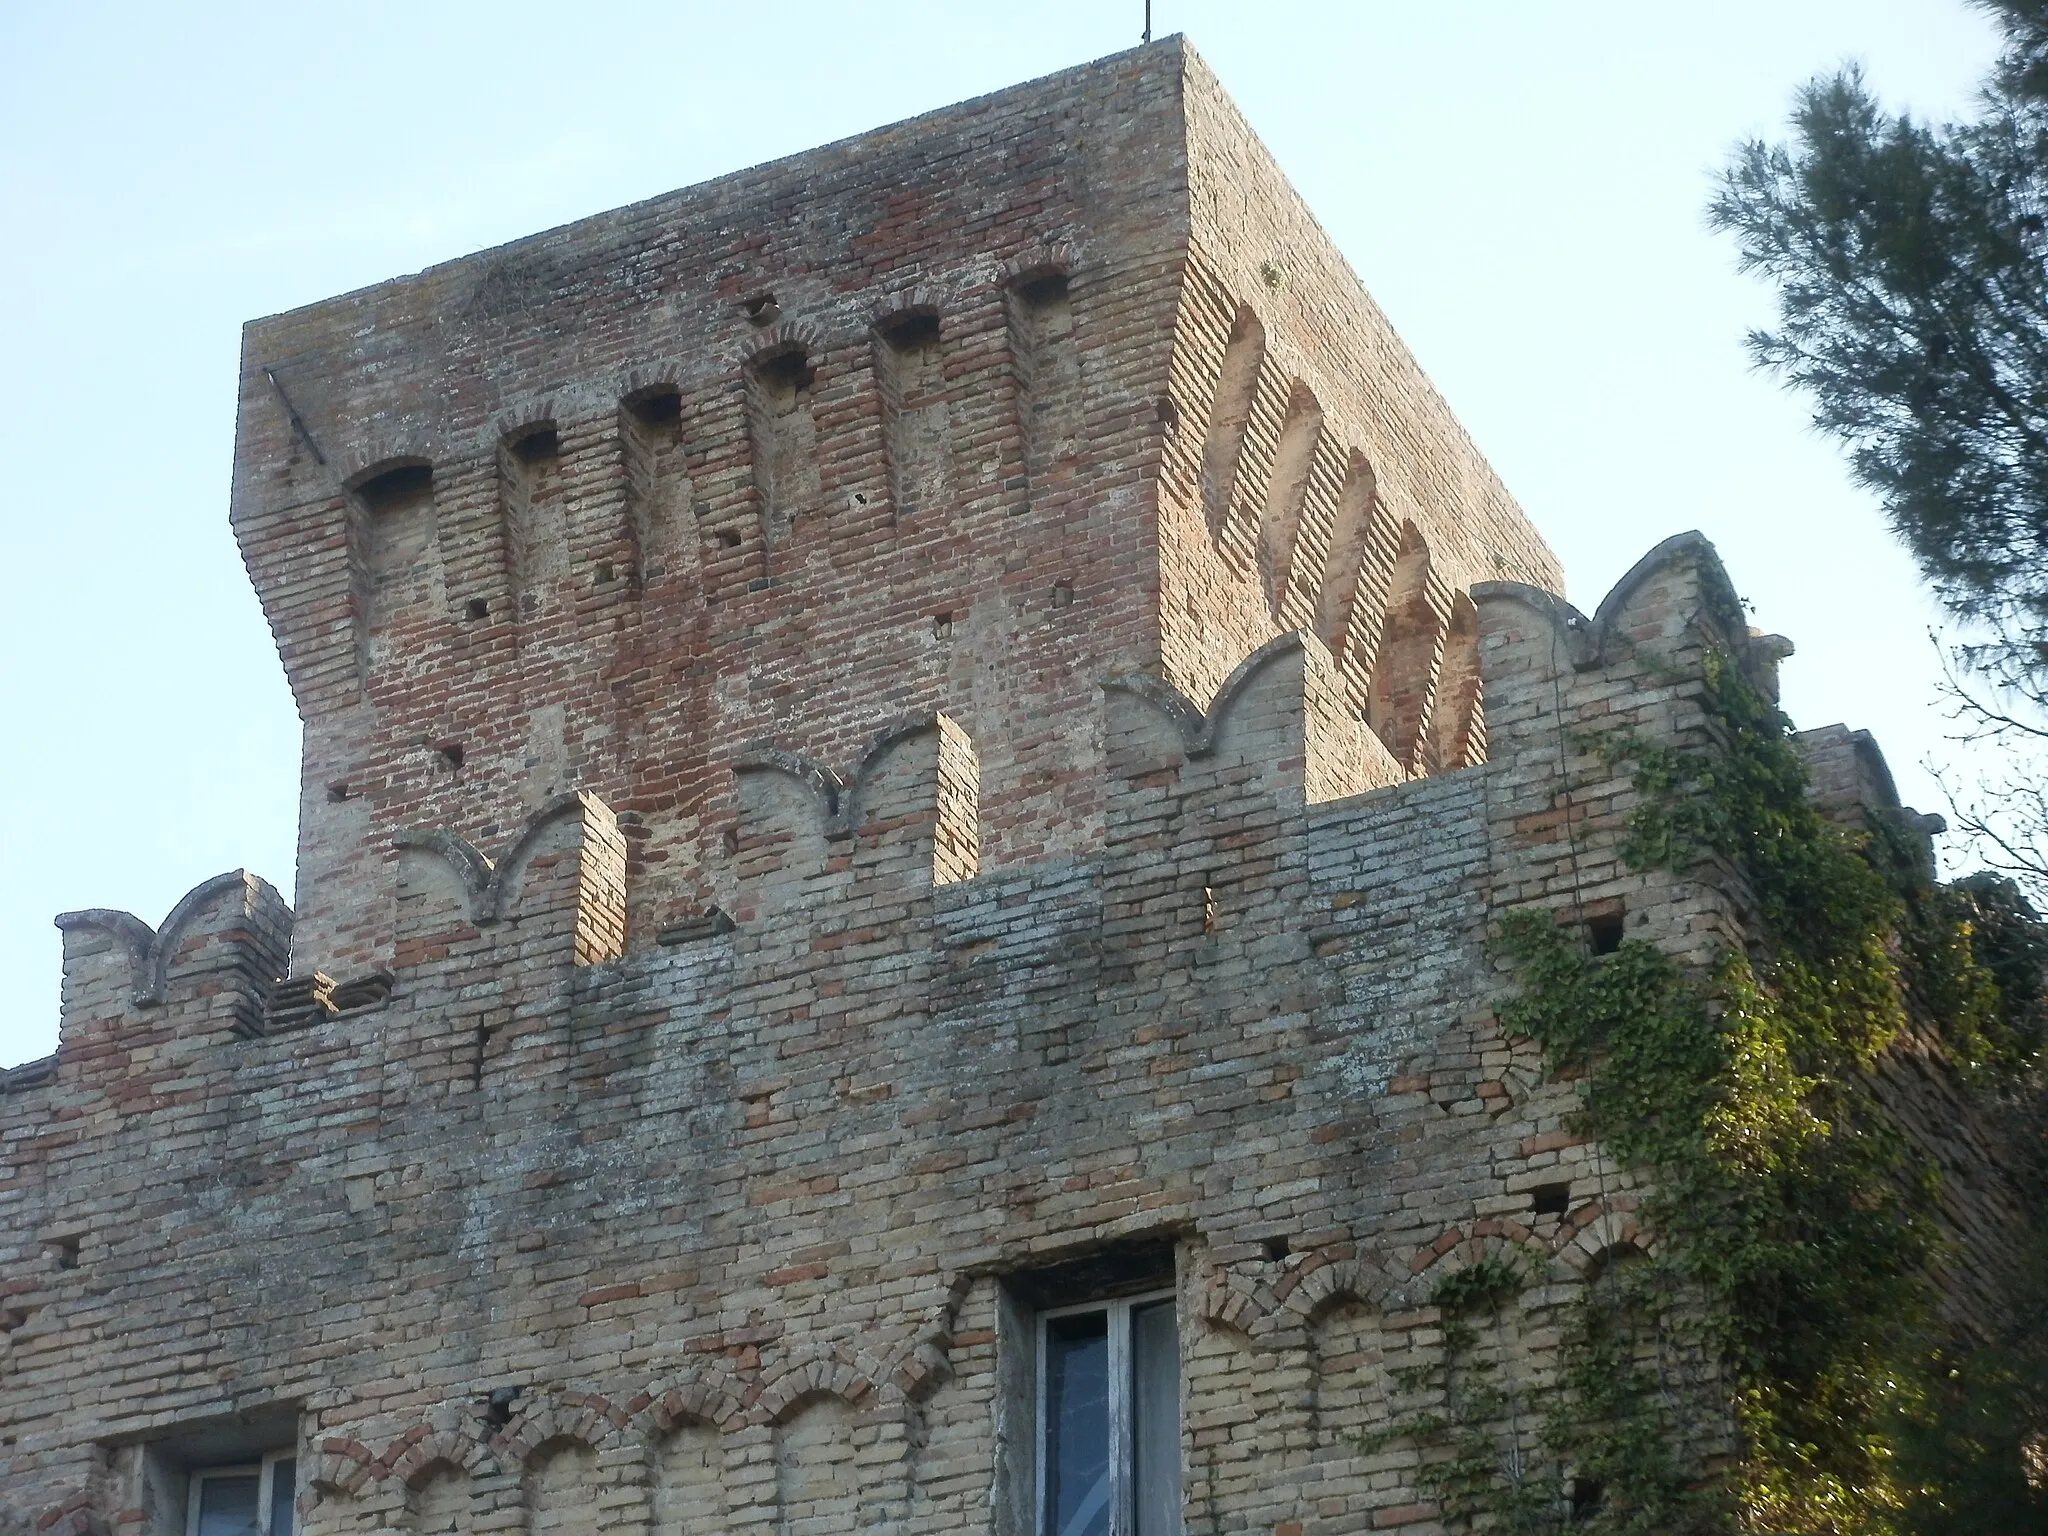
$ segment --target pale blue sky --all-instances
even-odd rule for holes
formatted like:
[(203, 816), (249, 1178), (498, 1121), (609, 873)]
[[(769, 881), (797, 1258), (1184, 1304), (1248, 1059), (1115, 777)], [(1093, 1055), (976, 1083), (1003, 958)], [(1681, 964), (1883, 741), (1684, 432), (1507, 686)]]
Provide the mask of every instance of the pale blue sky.
[[(0, 655), (0, 1065), (45, 1054), (56, 1042), (60, 910), (120, 906), (154, 923), (201, 878), (242, 865), (291, 888), (298, 722), (226, 525), (239, 323), (1090, 59), (1137, 41), (1143, 0), (1016, 3), (488, 4), (45, 4), (0, 0), (0, 289), (10, 296), (0, 383)], [(1585, 609), (1658, 538), (1696, 526), (1714, 539), (1762, 624), (1794, 638), (1785, 702), (1801, 725), (1843, 720), (1877, 731), (1909, 800), (1940, 806), (1919, 762), (1943, 753), (1923, 601), (1908, 565), (1795, 400), (1747, 367), (1740, 336), (1769, 311), (1701, 217), (1712, 173), (1741, 135), (1777, 131), (1798, 82), (1849, 57), (1862, 60), (1885, 97), (1935, 116), (1964, 110), (1994, 48), (1989, 26), (1955, 0), (1724, 0), (1719, 4), (1154, 0), (1158, 32), (1184, 31), (1212, 65), (1565, 563), (1573, 599)]]

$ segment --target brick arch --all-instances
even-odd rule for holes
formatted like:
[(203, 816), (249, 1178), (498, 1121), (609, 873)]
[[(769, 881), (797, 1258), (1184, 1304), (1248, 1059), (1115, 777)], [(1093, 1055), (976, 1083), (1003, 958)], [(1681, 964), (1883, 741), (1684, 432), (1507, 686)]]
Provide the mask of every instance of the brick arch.
[(1487, 1259), (1509, 1259), (1519, 1261), (1533, 1280), (1550, 1272), (1553, 1256), (1522, 1223), (1499, 1220), (1477, 1222), (1469, 1229), (1451, 1227), (1433, 1243), (1420, 1248), (1409, 1261), (1409, 1278), (1403, 1290), (1406, 1299), (1415, 1304), (1427, 1304), (1428, 1292), (1434, 1285)]
[(1437, 687), (1448, 616), (1442, 581), (1434, 569), (1432, 550), (1413, 520), (1404, 523), (1390, 583), (1385, 622), (1369, 685), (1367, 720), (1397, 761), (1411, 771), (1423, 765), (1432, 701)]
[(436, 1466), (445, 1463), (473, 1479), (497, 1474), (502, 1468), (498, 1460), (467, 1424), (445, 1429), (424, 1422), (413, 1427), (389, 1446), (379, 1461), (383, 1477), (400, 1483), (410, 1494), (422, 1488)]
[(338, 454), (331, 465), (343, 491), (353, 498), (364, 485), (395, 469), (423, 467), (433, 469), (443, 460), (442, 446), (432, 435), (417, 429), (402, 429), (374, 436)]
[(955, 1318), (967, 1286), (957, 1278), (945, 1297), (925, 1311), (912, 1337), (883, 1364), (880, 1379), (894, 1386), (906, 1401), (923, 1401), (947, 1374)]
[(1650, 1256), (1658, 1246), (1656, 1235), (1642, 1223), (1635, 1209), (1613, 1207), (1606, 1202), (1593, 1202), (1573, 1213), (1566, 1223), (1570, 1234), (1561, 1241), (1556, 1257), (1580, 1279), (1590, 1280), (1617, 1255), (1628, 1254)]
[(871, 310), (869, 324), (876, 328), (886, 327), (891, 321), (917, 315), (945, 316), (955, 308), (954, 295), (946, 288), (931, 284), (921, 284), (894, 291), (886, 296)]
[(1055, 275), (1071, 277), (1078, 258), (1077, 248), (1069, 241), (1063, 239), (1031, 245), (999, 264), (998, 274), (1001, 284), (1006, 287), (1035, 278)]
[(1448, 771), (1476, 764), (1485, 760), (1485, 730), (1482, 701), (1477, 610), (1468, 593), (1460, 591), (1453, 594), (1443, 644), (1443, 654), (1429, 726), (1429, 760), (1432, 771)]
[(1270, 1285), (1262, 1279), (1227, 1270), (1217, 1270), (1195, 1300), (1193, 1312), (1214, 1327), (1250, 1338), (1282, 1303)]
[(625, 1405), (634, 1431), (643, 1444), (659, 1441), (691, 1422), (711, 1425), (722, 1432), (745, 1422), (746, 1409), (742, 1385), (720, 1366), (704, 1366), (654, 1381)]
[(628, 407), (649, 397), (672, 391), (686, 397), (690, 392), (685, 383), (686, 371), (679, 359), (655, 363), (641, 363), (622, 370), (616, 377), (611, 392), (621, 407)]
[(569, 1440), (599, 1451), (617, 1443), (631, 1424), (631, 1415), (600, 1396), (570, 1392), (543, 1396), (528, 1402), (489, 1443), (504, 1465), (528, 1465), (543, 1448)]
[(1395, 1291), (1394, 1280), (1378, 1262), (1364, 1257), (1341, 1257), (1317, 1253), (1286, 1277), (1279, 1289), (1282, 1310), (1304, 1326), (1313, 1326), (1344, 1303), (1355, 1303), (1381, 1312)]
[(810, 361), (815, 362), (826, 349), (823, 334), (808, 322), (783, 317), (765, 330), (742, 337), (736, 350), (735, 362), (741, 369), (751, 369), (773, 356), (796, 349), (802, 349)]
[(879, 1363), (836, 1343), (804, 1349), (764, 1371), (747, 1398), (748, 1421), (761, 1425), (780, 1424), (805, 1402), (820, 1396), (837, 1397), (856, 1409), (876, 1402), (905, 1407), (903, 1394), (891, 1382)]
[(325, 1497), (342, 1496), (353, 1498), (378, 1474), (377, 1456), (366, 1445), (354, 1439), (328, 1438), (320, 1441), (304, 1475), (308, 1491)]

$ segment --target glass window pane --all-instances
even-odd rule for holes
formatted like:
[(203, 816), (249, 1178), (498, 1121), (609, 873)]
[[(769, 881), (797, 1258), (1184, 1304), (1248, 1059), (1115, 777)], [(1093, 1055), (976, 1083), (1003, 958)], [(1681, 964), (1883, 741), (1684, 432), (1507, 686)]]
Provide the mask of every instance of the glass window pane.
[(247, 1474), (202, 1476), (196, 1527), (190, 1536), (258, 1536), (259, 1476), (253, 1472)]
[(1181, 1525), (1179, 1358), (1175, 1302), (1164, 1300), (1132, 1310), (1132, 1431), (1136, 1536), (1179, 1536)]
[(1043, 1536), (1106, 1536), (1110, 1528), (1110, 1437), (1107, 1313), (1097, 1312), (1048, 1319), (1046, 1326), (1046, 1489)]
[(269, 1536), (294, 1536), (296, 1467), (295, 1458), (281, 1458), (271, 1463), (271, 1488)]

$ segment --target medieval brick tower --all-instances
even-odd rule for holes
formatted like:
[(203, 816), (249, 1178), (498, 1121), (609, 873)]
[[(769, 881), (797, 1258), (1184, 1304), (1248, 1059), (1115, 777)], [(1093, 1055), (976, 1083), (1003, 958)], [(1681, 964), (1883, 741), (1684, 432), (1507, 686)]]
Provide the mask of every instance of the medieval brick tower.
[[(1628, 871), (1614, 849), (1626, 778), (1574, 757), (1564, 725), (1609, 720), (1674, 741), (1700, 728), (1684, 678), (1713, 644), (1767, 673), (1781, 649), (1746, 634), (1703, 540), (1660, 545), (1589, 620), (1563, 606), (1560, 568), (1196, 56), (1175, 39), (247, 327), (231, 516), (306, 726), (296, 909), (243, 872), (203, 883), (155, 930), (122, 912), (66, 914), (62, 1048), (7, 1077), (0, 1111), (0, 1525), (110, 1534), (1044, 1532), (1436, 1530), (1410, 1445), (1381, 1443), (1400, 1367), (1431, 1343), (1433, 1284), (1504, 1245), (1532, 1254), (1556, 1296), (1637, 1233), (1630, 1181), (1567, 1124), (1574, 1095), (1495, 1023), (1486, 925), (1512, 905), (1564, 900), (1687, 954), (1735, 931), (1739, 915), (1711, 887)], [(1881, 765), (1843, 736), (1841, 797), (1885, 798)]]

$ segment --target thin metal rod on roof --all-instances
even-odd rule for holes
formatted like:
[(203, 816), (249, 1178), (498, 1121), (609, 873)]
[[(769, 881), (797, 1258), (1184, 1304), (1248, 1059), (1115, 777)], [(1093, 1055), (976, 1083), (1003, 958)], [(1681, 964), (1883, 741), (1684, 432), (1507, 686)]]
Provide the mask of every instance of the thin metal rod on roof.
[(1151, 0), (1145, 0), (1144, 11), (1144, 29), (1141, 41), (1149, 44), (1152, 40), (1152, 7)]

